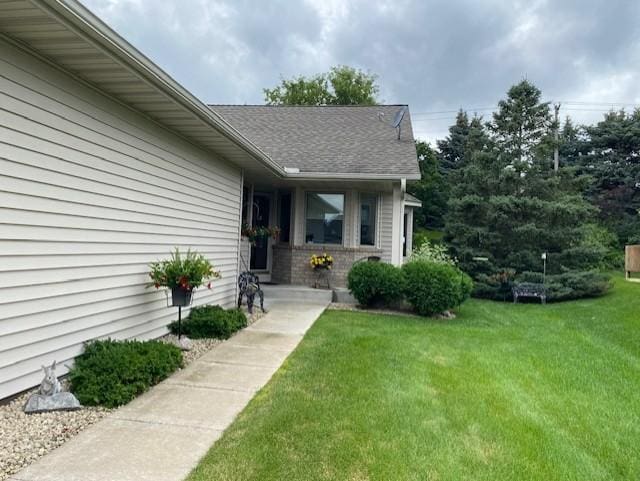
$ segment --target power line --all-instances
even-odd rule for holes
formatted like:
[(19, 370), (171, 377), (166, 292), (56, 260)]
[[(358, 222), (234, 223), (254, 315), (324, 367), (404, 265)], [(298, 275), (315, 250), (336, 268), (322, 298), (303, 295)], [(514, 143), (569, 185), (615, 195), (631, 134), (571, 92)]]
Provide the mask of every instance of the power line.
[(461, 108), (456, 110), (430, 111), (431, 112), (415, 112), (411, 114), (412, 116), (421, 115), (443, 114), (448, 113), (456, 113), (456, 114), (462, 110), (466, 112), (473, 111), (480, 111), (495, 110), (497, 107), (484, 107), (482, 108), (473, 108), (465, 109)]
[[(562, 110), (575, 111), (610, 112), (614, 106), (623, 107), (640, 107), (640, 103), (634, 102), (593, 102), (581, 101), (561, 100), (560, 103), (567, 105), (574, 105), (578, 107), (566, 107)], [(493, 111), (497, 110), (497, 103), (495, 107), (467, 108), (461, 107), (455, 110), (427, 111), (411, 113), (412, 117), (421, 116), (425, 116), (450, 113), (455, 114), (461, 111), (466, 112)], [(580, 106), (589, 107), (587, 106), (613, 107), (608, 109), (586, 108), (577, 108)], [(427, 120), (437, 120), (435, 119), (424, 119)]]

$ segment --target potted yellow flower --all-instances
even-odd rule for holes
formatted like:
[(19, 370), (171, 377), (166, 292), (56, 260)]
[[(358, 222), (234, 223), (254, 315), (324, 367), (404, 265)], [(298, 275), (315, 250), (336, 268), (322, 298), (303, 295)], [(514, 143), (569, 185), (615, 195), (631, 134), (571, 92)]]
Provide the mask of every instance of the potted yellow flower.
[(322, 280), (326, 283), (326, 287), (330, 289), (329, 273), (332, 267), (334, 260), (332, 256), (326, 253), (319, 255), (313, 254), (310, 258), (310, 264), (315, 274), (315, 278), (314, 287), (317, 289)]

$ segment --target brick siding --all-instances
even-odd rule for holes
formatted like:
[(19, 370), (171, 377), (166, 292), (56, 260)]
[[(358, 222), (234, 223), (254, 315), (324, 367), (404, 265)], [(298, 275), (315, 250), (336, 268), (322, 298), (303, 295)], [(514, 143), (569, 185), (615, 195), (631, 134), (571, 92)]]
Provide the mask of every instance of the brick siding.
[(369, 247), (350, 248), (339, 246), (328, 246), (306, 245), (302, 246), (274, 245), (271, 278), (273, 282), (287, 284), (313, 286), (316, 278), (314, 272), (309, 263), (310, 255), (326, 253), (331, 255), (334, 259), (333, 267), (329, 273), (329, 279), (332, 287), (346, 287), (348, 272), (355, 261), (372, 256), (382, 256), (382, 250)]

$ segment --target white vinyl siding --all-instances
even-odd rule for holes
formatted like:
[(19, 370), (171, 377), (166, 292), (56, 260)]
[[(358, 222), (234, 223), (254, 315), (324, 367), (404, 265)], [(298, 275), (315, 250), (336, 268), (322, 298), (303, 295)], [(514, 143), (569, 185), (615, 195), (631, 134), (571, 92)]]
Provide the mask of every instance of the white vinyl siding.
[(381, 196), (379, 205), (380, 207), (378, 220), (379, 224), (379, 229), (380, 247), (383, 251), (382, 258), (385, 262), (392, 262), (393, 240), (393, 192), (384, 192)]
[(228, 306), (234, 303), (237, 271), (241, 176), (240, 170), (168, 131), (30, 55), (0, 41), (0, 399), (37, 384), (41, 378), (40, 365), (58, 361), (61, 367), (82, 351), (82, 342), (97, 338), (154, 338), (166, 333), (166, 324), (176, 317), (176, 309), (167, 307), (164, 293), (146, 288), (149, 261), (167, 257), (174, 246), (196, 249), (212, 261), (223, 277), (215, 282), (213, 291), (196, 291), (194, 304), (213, 303)]

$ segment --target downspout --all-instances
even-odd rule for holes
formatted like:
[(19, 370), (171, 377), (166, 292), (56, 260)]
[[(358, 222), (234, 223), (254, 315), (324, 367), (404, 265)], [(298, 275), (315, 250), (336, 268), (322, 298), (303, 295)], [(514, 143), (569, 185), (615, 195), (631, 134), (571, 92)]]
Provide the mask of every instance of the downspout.
[(399, 247), (398, 260), (399, 258), (399, 264), (402, 265), (404, 260), (403, 251), (405, 244), (406, 246), (405, 224), (404, 226), (405, 218), (405, 198), (407, 182), (407, 178), (401, 178), (400, 185), (400, 194), (401, 198), (400, 209), (400, 227), (401, 241)]

